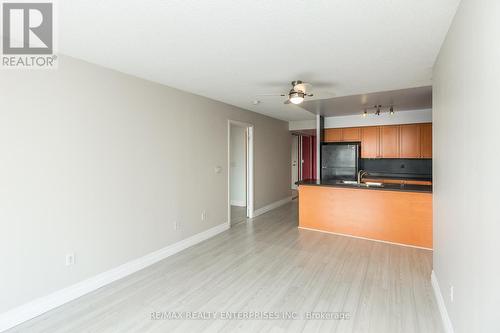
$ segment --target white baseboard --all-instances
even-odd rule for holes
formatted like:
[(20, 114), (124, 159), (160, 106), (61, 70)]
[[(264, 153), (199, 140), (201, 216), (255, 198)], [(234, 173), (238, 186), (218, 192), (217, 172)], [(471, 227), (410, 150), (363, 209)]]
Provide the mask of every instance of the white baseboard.
[(246, 201), (231, 200), (231, 203), (230, 201), (231, 206), (245, 207), (246, 205)]
[(292, 201), (292, 196), (285, 198), (260, 208), (254, 211), (252, 217), (256, 217), (265, 213), (269, 211), (279, 207), (288, 203)]
[(443, 297), (440, 289), (438, 281), (434, 271), (434, 269), (431, 274), (431, 282), (438, 307), (441, 317), (443, 325), (444, 331), (447, 333), (454, 333), (454, 330), (446, 308), (445, 305)]
[(173, 244), (107, 271), (46, 296), (37, 299), (1, 314), (0, 315), (0, 332), (6, 330), (38, 316), (64, 304), (138, 271), (158, 262), (168, 257), (214, 236), (230, 228), (230, 223), (224, 223)]

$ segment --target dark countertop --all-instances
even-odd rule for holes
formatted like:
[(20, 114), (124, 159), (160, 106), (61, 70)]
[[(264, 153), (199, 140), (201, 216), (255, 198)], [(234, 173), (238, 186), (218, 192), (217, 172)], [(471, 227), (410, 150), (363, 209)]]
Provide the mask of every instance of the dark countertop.
[(362, 177), (364, 178), (373, 179), (384, 179), (403, 180), (407, 180), (426, 181), (432, 181), (432, 177), (427, 176), (411, 175), (395, 175), (397, 174), (386, 175), (374, 173), (373, 174), (369, 174)]
[(330, 187), (351, 188), (355, 189), (368, 190), (379, 190), (392, 191), (411, 192), (432, 193), (432, 185), (412, 185), (408, 184), (404, 185), (396, 184), (385, 184), (381, 187), (377, 186), (368, 187), (356, 184), (344, 184), (337, 180), (328, 181), (314, 180), (304, 180), (295, 183), (298, 185), (319, 186)]

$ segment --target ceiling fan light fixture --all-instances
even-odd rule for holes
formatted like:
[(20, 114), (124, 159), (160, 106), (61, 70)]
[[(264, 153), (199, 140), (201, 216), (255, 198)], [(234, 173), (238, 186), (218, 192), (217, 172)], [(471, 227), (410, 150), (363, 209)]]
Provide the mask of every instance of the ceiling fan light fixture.
[(305, 94), (301, 92), (297, 92), (293, 91), (295, 92), (290, 92), (289, 97), (289, 101), (293, 104), (301, 104), (304, 100), (304, 96)]

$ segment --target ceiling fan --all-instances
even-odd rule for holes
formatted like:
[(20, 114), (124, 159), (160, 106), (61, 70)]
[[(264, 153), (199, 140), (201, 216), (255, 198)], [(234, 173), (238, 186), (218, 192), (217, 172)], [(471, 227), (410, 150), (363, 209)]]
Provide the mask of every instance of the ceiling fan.
[(310, 83), (306, 83), (299, 80), (291, 81), (292, 89), (287, 93), (280, 94), (260, 95), (257, 96), (277, 96), (288, 97), (284, 102), (284, 104), (301, 104), (307, 96), (312, 98), (313, 94), (308, 92), (312, 89), (312, 85)]

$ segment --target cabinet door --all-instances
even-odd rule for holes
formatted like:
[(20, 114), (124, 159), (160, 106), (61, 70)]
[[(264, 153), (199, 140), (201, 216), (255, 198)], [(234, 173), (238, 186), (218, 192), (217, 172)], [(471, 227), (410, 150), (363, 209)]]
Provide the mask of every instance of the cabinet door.
[(380, 157), (380, 127), (376, 126), (370, 127), (363, 127), (361, 130), (361, 158), (376, 158)]
[(352, 142), (361, 141), (361, 137), (360, 128), (343, 128), (342, 131), (342, 141)]
[(412, 124), (408, 125), (400, 125), (400, 158), (420, 158), (421, 154), (420, 152), (421, 148), (420, 135), (420, 124)]
[(421, 124), (420, 128), (421, 138), (421, 157), (424, 158), (432, 158), (432, 126), (431, 122), (426, 124)]
[(400, 126), (381, 126), (381, 156), (384, 158), (399, 158), (399, 151), (400, 153), (399, 144), (399, 132)]
[(338, 128), (333, 129), (331, 128), (329, 129), (325, 129), (324, 132), (324, 141), (327, 142), (338, 142), (342, 141), (342, 129)]

